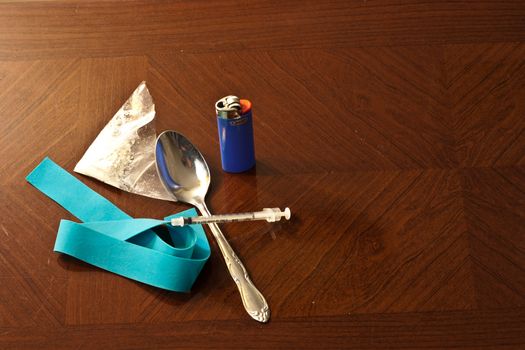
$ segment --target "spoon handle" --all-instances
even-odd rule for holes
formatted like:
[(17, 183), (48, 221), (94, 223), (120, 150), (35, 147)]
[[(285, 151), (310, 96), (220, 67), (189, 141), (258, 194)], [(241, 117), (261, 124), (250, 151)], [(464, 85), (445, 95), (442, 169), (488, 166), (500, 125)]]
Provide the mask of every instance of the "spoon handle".
[[(217, 242), (230, 273), (238, 288), (244, 306), (249, 315), (254, 319), (260, 322), (268, 322), (270, 315), (269, 307), (264, 297), (256, 287), (251, 280), (246, 269), (225, 238), (218, 225), (210, 222), (209, 226)], [(203, 201), (197, 205), (203, 216), (212, 216)]]

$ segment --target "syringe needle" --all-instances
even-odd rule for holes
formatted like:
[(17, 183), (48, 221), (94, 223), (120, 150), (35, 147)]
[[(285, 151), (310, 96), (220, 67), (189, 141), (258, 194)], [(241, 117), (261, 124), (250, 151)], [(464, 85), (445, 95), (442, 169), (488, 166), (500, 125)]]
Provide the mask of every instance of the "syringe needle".
[(278, 208), (265, 208), (261, 211), (255, 212), (227, 214), (206, 216), (186, 217), (180, 217), (171, 219), (171, 225), (176, 226), (182, 226), (194, 224), (199, 224), (222, 223), (245, 221), (265, 220), (271, 222), (279, 221), (283, 217), (287, 220), (289, 220), (291, 215), (291, 210), (287, 207), (283, 212)]

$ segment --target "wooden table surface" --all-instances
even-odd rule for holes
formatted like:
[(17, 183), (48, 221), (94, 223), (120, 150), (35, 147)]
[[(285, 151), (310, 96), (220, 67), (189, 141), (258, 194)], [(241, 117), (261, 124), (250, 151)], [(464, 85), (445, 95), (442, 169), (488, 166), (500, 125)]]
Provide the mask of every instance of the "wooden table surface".
[[(159, 348), (297, 348), (525, 348), (525, 3), (521, 1), (273, 1), (218, 1), (211, 2), (117, 1), (0, 2), (0, 348), (154, 349)], [(73, 217), (24, 181), (24, 177), (47, 155), (70, 172), (98, 133), (142, 80), (146, 80), (157, 108), (157, 130), (174, 129), (184, 133), (201, 149), (212, 170), (212, 191), (207, 198), (214, 213), (248, 211), (269, 207), (291, 207), (294, 217), (289, 223), (224, 224), (223, 230), (271, 306), (271, 323), (259, 324), (248, 317), (215, 243), (211, 240), (212, 256), (189, 295), (167, 292), (104, 271), (52, 251), (59, 220)], [(257, 169), (239, 176), (222, 172), (213, 102), (231, 93), (253, 100)], [(135, 217), (159, 218), (189, 207), (125, 193), (78, 174), (81, 180)]]

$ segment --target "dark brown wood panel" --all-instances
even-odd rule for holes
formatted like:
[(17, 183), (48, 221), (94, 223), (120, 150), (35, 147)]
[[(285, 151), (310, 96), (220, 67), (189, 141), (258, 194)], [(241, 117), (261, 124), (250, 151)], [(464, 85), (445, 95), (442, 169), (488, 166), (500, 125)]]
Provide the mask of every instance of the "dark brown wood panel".
[[(0, 2), (0, 264), (0, 348), (133, 348), (295, 348), (412, 348), (525, 348), (525, 6), (522, 1), (396, 2), (386, 1), (272, 2), (50, 1)], [(185, 134), (202, 150), (212, 170), (212, 189), (207, 199), (213, 212), (222, 213), (290, 206), (294, 216), (290, 222), (223, 225), (224, 232), (271, 305), (271, 323), (262, 325), (248, 318), (215, 243), (211, 239), (212, 257), (189, 294), (170, 293), (123, 278), (51, 251), (60, 219), (75, 219), (25, 182), (24, 177), (47, 155), (70, 171), (105, 124), (141, 81), (145, 79), (156, 103), (158, 130), (175, 129)], [(231, 92), (253, 100), (257, 167), (244, 175), (222, 172), (213, 103)], [(159, 218), (189, 207), (180, 203), (169, 203), (132, 195), (79, 175), (80, 179), (133, 216)]]
[[(207, 322), (199, 321), (172, 322), (155, 325), (143, 324), (93, 325), (67, 327), (60, 330), (48, 327), (20, 328), (4, 333), (3, 345), (12, 348), (40, 348), (45, 344), (54, 349), (69, 349), (73, 347), (98, 348), (120, 348), (141, 349), (146, 348), (169, 349), (177, 348), (198, 349), (235, 348), (233, 349), (270, 348), (282, 349), (296, 348), (299, 343), (303, 349), (333, 348), (370, 349), (454, 348), (471, 349), (490, 348), (521, 349), (523, 344), (521, 340), (525, 329), (523, 325), (523, 310), (492, 310), (488, 311), (432, 313), (375, 314), (329, 317), (294, 318), (287, 320), (276, 320), (265, 326), (247, 320)], [(30, 329), (33, 337), (26, 336)]]
[(0, 4), (0, 56), (5, 58), (38, 56), (117, 55), (144, 54), (153, 48), (171, 49), (175, 51), (228, 51), (234, 49), (274, 49), (349, 46), (419, 45), (430, 43), (453, 43), (519, 41), (524, 39), (525, 24), (523, 18), (525, 11), (520, 0), (508, 1), (459, 2), (455, 1), (314, 1), (264, 1), (249, 3), (226, 0), (208, 2), (122, 1), (49, 1)]
[[(453, 143), (450, 132), (450, 118), (445, 99), (446, 91), (441, 80), (442, 76), (444, 50), (440, 47), (419, 47), (415, 48), (382, 48), (331, 50), (256, 51), (244, 53), (200, 54), (149, 54), (152, 92), (166, 98), (169, 109), (158, 111), (171, 117), (160, 122), (178, 129), (198, 140), (204, 137), (214, 138), (215, 126), (210, 105), (214, 98), (232, 91), (248, 96), (255, 95), (254, 104), (259, 120), (256, 136), (259, 140), (270, 140), (257, 144), (262, 164), (282, 173), (297, 172), (312, 172), (349, 169), (364, 170), (446, 167), (455, 164), (455, 155), (450, 148)], [(217, 145), (209, 143), (208, 148), (204, 145), (202, 150), (217, 153)], [(189, 120), (202, 120), (204, 127), (195, 128)], [(291, 129), (302, 137), (298, 139), (287, 138)], [(391, 68), (392, 62), (396, 62), (396, 69)], [(420, 152), (411, 152), (416, 147)]]
[(446, 61), (446, 85), (453, 111), (458, 161), (464, 166), (499, 167), (518, 165), (524, 165), (525, 145), (524, 147), (525, 113), (525, 46), (521, 43), (505, 43), (505, 44), (450, 46), (445, 49)]
[(523, 267), (525, 263), (525, 248), (523, 230), (525, 219), (522, 215), (525, 209), (523, 200), (525, 175), (524, 168), (511, 169), (504, 168), (500, 169), (464, 169), (465, 207), (465, 216), (467, 220), (473, 267), (473, 275), (477, 286), (479, 308), (512, 307), (525, 306), (525, 271)]

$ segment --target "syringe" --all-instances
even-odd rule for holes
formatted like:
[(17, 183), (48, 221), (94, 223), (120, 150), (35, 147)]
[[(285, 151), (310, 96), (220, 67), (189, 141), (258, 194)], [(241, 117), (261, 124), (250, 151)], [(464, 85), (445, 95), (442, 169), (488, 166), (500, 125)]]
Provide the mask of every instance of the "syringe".
[(279, 221), (283, 217), (287, 220), (289, 220), (291, 215), (291, 210), (287, 207), (283, 212), (278, 208), (265, 208), (261, 211), (255, 212), (243, 213), (227, 214), (206, 216), (186, 217), (180, 217), (171, 219), (171, 225), (176, 226), (182, 226), (194, 224), (224, 223), (233, 222), (246, 221), (265, 220), (269, 222), (274, 222)]

